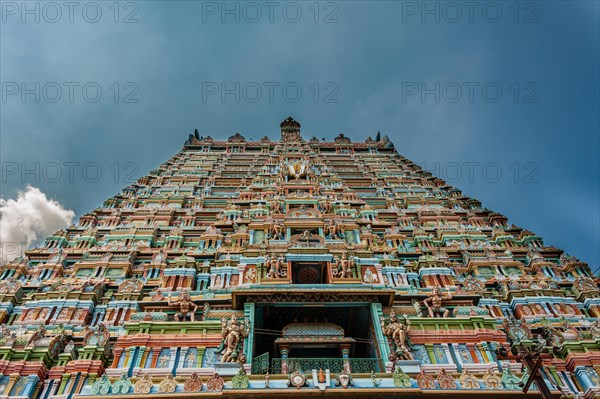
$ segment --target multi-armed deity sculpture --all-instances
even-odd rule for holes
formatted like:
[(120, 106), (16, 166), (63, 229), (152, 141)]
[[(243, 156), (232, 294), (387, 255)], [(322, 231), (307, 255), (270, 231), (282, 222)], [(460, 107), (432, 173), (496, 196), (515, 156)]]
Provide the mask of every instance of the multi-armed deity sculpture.
[(222, 340), (220, 346), (214, 352), (222, 355), (220, 360), (224, 363), (231, 362), (244, 362), (245, 358), (244, 354), (241, 352), (243, 347), (243, 339), (249, 336), (250, 328), (249, 320), (239, 321), (237, 316), (233, 315), (230, 320), (224, 318), (221, 320), (222, 328)]
[(343, 253), (341, 260), (336, 257), (334, 259), (335, 267), (333, 271), (334, 276), (341, 278), (349, 278), (353, 277), (353, 274), (356, 266), (353, 257), (348, 257), (347, 253)]
[(390, 355), (392, 361), (397, 358), (403, 360), (413, 360), (414, 358), (410, 350), (410, 343), (408, 334), (410, 330), (410, 322), (406, 314), (401, 322), (398, 318), (393, 310), (389, 316), (389, 321), (386, 326), (384, 318), (381, 321), (381, 326), (384, 334), (392, 340), (393, 344), (393, 351)]

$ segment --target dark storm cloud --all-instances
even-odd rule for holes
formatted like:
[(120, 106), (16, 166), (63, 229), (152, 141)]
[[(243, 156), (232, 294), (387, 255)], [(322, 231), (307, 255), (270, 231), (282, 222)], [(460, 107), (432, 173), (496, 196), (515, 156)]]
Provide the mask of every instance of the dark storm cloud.
[(2, 114), (2, 197), (16, 198), (16, 191), (31, 184), (79, 215), (97, 206), (135, 178), (146, 173), (178, 151), (192, 129), (221, 140), (238, 131), (248, 138), (277, 137), (279, 120), (291, 114), (302, 123), (304, 135), (331, 138), (341, 132), (358, 141), (380, 130), (391, 138), (399, 152), (482, 201), (484, 205), (507, 215), (510, 221), (541, 234), (548, 245), (558, 246), (596, 267), (599, 263), (598, 78), (598, 3), (582, 2), (568, 6), (560, 2), (527, 2), (511, 8), (511, 2), (483, 2), (475, 9), (449, 7), (447, 2), (409, 2), (318, 2), (281, 2), (270, 12), (265, 2), (181, 2), (143, 1), (119, 3), (118, 14), (111, 2), (98, 2), (102, 16), (97, 20), (90, 2), (82, 2), (71, 16), (64, 8), (60, 19), (43, 3), (27, 2), (33, 10), (39, 4), (39, 18), (5, 4), (21, 6), (22, 2), (2, 2), (1, 46)]

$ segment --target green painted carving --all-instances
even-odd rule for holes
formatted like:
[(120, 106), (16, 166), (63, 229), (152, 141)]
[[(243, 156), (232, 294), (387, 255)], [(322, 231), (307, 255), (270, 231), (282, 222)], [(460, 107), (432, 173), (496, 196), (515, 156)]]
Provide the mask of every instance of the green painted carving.
[[(278, 374), (282, 373), (282, 364), (286, 363), (288, 367), (288, 370), (296, 370), (307, 371), (315, 369), (332, 370), (343, 370), (344, 368), (345, 359), (339, 358), (288, 358), (284, 359), (278, 358), (271, 359), (271, 368), (272, 372)], [(351, 358), (346, 360), (350, 363), (351, 370), (355, 373), (369, 373), (372, 371), (381, 372), (381, 359), (377, 358)]]
[(111, 386), (110, 382), (106, 373), (101, 378), (94, 382), (92, 386), (92, 394), (97, 395), (105, 395), (109, 393)]
[(395, 372), (394, 370), (393, 378), (394, 386), (397, 387), (411, 387), (412, 385), (411, 379), (405, 372), (404, 373), (400, 367), (396, 367)]
[(232, 378), (231, 383), (233, 389), (247, 389), (249, 385), (249, 379), (245, 372), (243, 368), (240, 368), (240, 369), (237, 375), (236, 375)]
[(162, 312), (136, 312), (131, 315), (130, 320), (133, 321), (145, 321), (149, 318), (153, 321), (167, 321), (168, 317), (166, 313)]
[(380, 385), (381, 381), (381, 379), (377, 379), (375, 372), (371, 372), (371, 374), (370, 378), (373, 385), (373, 387), (378, 387)]
[[(521, 383), (525, 385), (529, 378), (529, 373), (527, 369), (526, 368), (521, 379)], [(535, 382), (532, 382), (530, 390), (531, 389), (537, 389), (536, 386)]]
[(265, 353), (254, 358), (252, 362), (252, 374), (265, 374), (269, 369), (269, 352), (265, 352)]
[(520, 385), (521, 381), (520, 379), (507, 368), (505, 368), (502, 377), (502, 381), (506, 388), (512, 390), (521, 389)]
[(131, 383), (128, 378), (126, 373), (122, 374), (122, 375), (119, 380), (115, 381), (113, 385), (112, 386), (112, 393), (117, 394), (122, 393), (120, 394), (125, 394), (129, 393), (131, 387)]

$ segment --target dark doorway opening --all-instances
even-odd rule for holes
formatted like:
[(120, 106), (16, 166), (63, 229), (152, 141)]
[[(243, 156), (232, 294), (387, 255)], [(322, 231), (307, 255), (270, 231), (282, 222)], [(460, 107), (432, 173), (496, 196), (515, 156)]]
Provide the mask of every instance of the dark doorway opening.
[(348, 357), (357, 373), (359, 365), (367, 371), (382, 369), (382, 363), (379, 357), (369, 305), (363, 304), (341, 306), (337, 304), (325, 305), (292, 304), (286, 305), (257, 304), (256, 308), (254, 346), (253, 354), (258, 360), (268, 359), (262, 363), (268, 364), (272, 373), (281, 373), (283, 363), (304, 369), (308, 367), (327, 368), (339, 372), (338, 368), (344, 363), (343, 356)]
[(292, 262), (292, 284), (327, 284), (326, 262)]

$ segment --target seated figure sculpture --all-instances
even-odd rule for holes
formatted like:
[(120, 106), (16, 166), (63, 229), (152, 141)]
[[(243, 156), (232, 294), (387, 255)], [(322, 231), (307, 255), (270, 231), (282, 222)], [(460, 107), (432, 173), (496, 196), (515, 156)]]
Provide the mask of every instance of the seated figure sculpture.
[(168, 301), (168, 305), (171, 306), (175, 305), (179, 306), (179, 312), (176, 313), (174, 317), (175, 321), (185, 321), (187, 317), (191, 322), (195, 321), (195, 313), (199, 307), (191, 300), (191, 297), (188, 291), (182, 291), (178, 296), (176, 300), (172, 300), (172, 296), (169, 296)]
[(429, 317), (433, 318), (438, 317), (445, 318), (449, 316), (449, 309), (442, 307), (444, 301), (453, 298), (449, 292), (444, 294), (439, 286), (435, 286), (432, 288), (432, 292), (428, 298), (423, 301), (423, 304), (427, 307), (428, 311)]

